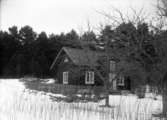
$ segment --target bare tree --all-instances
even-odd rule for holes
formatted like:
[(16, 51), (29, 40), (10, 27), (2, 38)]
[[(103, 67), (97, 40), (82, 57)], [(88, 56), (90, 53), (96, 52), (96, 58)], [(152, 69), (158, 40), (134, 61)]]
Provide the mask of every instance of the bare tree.
[[(120, 10), (116, 9), (117, 14), (118, 12), (118, 17), (116, 16), (112, 16), (108, 14), (101, 12), (100, 14), (104, 15), (104, 16), (109, 18), (112, 21), (110, 27), (112, 27), (112, 29), (108, 28), (107, 32), (103, 29), (102, 38), (104, 45), (104, 53), (103, 60), (102, 71), (105, 71), (106, 74), (101, 74), (102, 72), (98, 69), (94, 68), (96, 72), (104, 82), (104, 86), (106, 91), (106, 101), (105, 105), (109, 107), (109, 92), (111, 88), (111, 86), (114, 80), (116, 80), (121, 76), (127, 75), (132, 76), (135, 74), (139, 74), (137, 75), (144, 77), (139, 79), (143, 79), (143, 84), (146, 84), (152, 72), (150, 68), (152, 68), (154, 61), (153, 57), (150, 53), (146, 52), (146, 47), (145, 43), (149, 43), (152, 42), (151, 39), (148, 28), (147, 24), (145, 24), (146, 16), (145, 18), (146, 13), (144, 13), (142, 8), (139, 12), (136, 12), (133, 8), (132, 10), (134, 14), (132, 18), (134, 19), (132, 19), (129, 17), (123, 14)], [(115, 61), (116, 67), (115, 71), (110, 70), (110, 65), (111, 61)], [(117, 24), (115, 28), (115, 23)], [(149, 65), (149, 70), (148, 68)], [(112, 77), (109, 76), (111, 75)]]
[(157, 3), (157, 7), (158, 11), (157, 12), (159, 16), (163, 17), (167, 17), (167, 1), (165, 0), (158, 0)]
[[(167, 119), (167, 68), (163, 66), (166, 66), (167, 65), (166, 62), (167, 58), (165, 53), (166, 53), (167, 42), (166, 41), (166, 26), (167, 10), (167, 1), (165, 0), (158, 0), (157, 5), (157, 12), (158, 16), (157, 16), (160, 20), (159, 24), (160, 24), (161, 27), (157, 26), (156, 27), (156, 28), (159, 32), (157, 36), (157, 40), (159, 40), (155, 42), (155, 47), (158, 52), (158, 54), (160, 61), (158, 65), (159, 71), (161, 71), (160, 75), (162, 94), (162, 98), (163, 110), (162, 115), (166, 117)], [(161, 43), (161, 45), (158, 44)]]
[[(101, 34), (98, 36), (100, 36), (98, 40), (102, 43), (104, 48), (103, 53), (104, 53), (99, 64), (100, 64), (100, 69), (90, 64), (90, 68), (94, 70), (101, 80), (103, 80), (105, 89), (106, 99), (105, 106), (110, 106), (109, 103), (109, 91), (114, 89), (112, 87), (113, 81), (117, 80), (121, 76), (127, 75), (133, 77), (133, 79), (138, 79), (143, 84), (147, 84), (151, 78), (152, 79), (156, 75), (158, 75), (153, 73), (158, 73), (157, 71), (155, 56), (155, 50), (153, 45), (155, 39), (154, 39), (152, 34), (149, 30), (149, 26), (146, 22), (147, 16), (149, 16), (145, 13), (143, 8), (138, 12), (131, 8), (133, 14), (130, 18), (128, 15), (124, 15), (120, 10), (116, 9), (118, 16), (114, 16), (110, 14), (106, 14), (105, 12), (98, 12), (111, 20), (111, 24), (100, 29)], [(89, 52), (89, 48), (86, 44), (81, 42), (82, 48), (86, 51), (84, 52)], [(111, 67), (111, 62), (113, 62), (115, 67), (116, 68), (111, 70), (110, 65)], [(134, 78), (134, 76), (138, 76), (138, 78)], [(89, 59), (94, 59), (92, 58), (86, 57)], [(152, 52), (148, 52), (148, 50), (150, 51)]]

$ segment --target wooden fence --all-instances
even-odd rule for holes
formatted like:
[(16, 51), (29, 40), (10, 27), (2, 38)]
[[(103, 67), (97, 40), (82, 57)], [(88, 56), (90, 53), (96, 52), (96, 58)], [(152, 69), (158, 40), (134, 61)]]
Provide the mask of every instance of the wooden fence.
[(25, 84), (27, 88), (31, 88), (30, 89), (42, 91), (55, 93), (70, 94), (97, 94), (104, 93), (104, 91), (105, 91), (103, 86), (86, 86), (76, 85), (72, 85), (56, 84), (45, 84), (37, 82), (38, 83), (34, 82), (26, 82)]

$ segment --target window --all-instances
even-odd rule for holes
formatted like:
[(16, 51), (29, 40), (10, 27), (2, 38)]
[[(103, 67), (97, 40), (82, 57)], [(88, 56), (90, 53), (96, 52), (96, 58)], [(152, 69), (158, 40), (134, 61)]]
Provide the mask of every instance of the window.
[(63, 84), (68, 84), (68, 72), (63, 72)]
[(111, 60), (110, 63), (110, 71), (113, 72), (115, 71), (116, 67), (116, 62)]
[(124, 77), (120, 76), (118, 80), (118, 86), (124, 86), (125, 85), (125, 81)]
[(68, 58), (65, 58), (64, 61), (65, 63), (69, 62)]
[(115, 79), (116, 75), (117, 74), (111, 73), (109, 73), (109, 82), (111, 82)]
[(94, 84), (94, 72), (92, 71), (86, 71), (85, 79), (85, 83), (88, 84)]

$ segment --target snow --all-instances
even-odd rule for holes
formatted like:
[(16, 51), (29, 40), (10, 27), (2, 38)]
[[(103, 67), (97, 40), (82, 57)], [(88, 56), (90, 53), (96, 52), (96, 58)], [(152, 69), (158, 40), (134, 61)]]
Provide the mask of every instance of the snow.
[(101, 107), (101, 105), (104, 105), (104, 99), (99, 102), (88, 102), (84, 103), (78, 102), (67, 103), (63, 101), (51, 101), (50, 96), (65, 98), (66, 96), (59, 94), (48, 93), (31, 90), (25, 88), (23, 83), (16, 79), (1, 79), (0, 82), (0, 120), (56, 120), (93, 120), (91, 119), (98, 120), (147, 120), (154, 119), (151, 114), (160, 113), (162, 110), (162, 99), (159, 95), (157, 101), (150, 97), (142, 99), (138, 99), (137, 96), (131, 94), (127, 95), (110, 95), (110, 105), (113, 107), (109, 108)]
[(52, 84), (56, 82), (55, 81), (54, 79), (45, 79), (45, 81), (44, 79), (42, 83), (48, 84)]

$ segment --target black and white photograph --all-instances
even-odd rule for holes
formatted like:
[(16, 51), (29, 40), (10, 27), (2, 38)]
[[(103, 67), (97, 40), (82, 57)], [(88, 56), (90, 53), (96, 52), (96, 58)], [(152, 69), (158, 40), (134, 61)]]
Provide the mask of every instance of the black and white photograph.
[(167, 0), (0, 0), (0, 120), (167, 120)]

